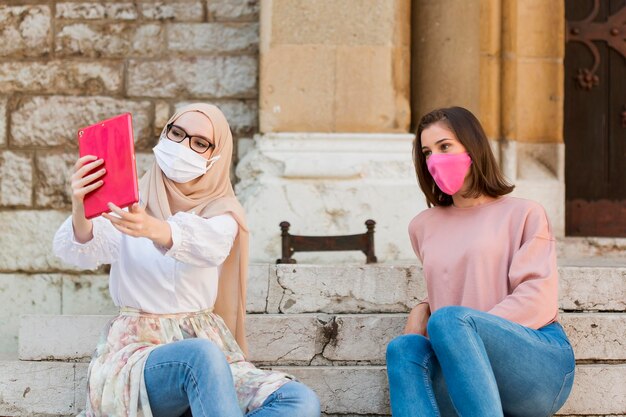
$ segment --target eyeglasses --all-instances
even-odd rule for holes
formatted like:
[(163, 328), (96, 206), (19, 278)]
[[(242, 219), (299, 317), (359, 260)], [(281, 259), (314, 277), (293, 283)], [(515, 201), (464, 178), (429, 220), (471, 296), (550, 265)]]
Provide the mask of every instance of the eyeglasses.
[(209, 149), (215, 146), (205, 138), (197, 136), (192, 136), (188, 135), (186, 131), (180, 127), (175, 125), (173, 123), (168, 125), (167, 126), (167, 131), (166, 136), (168, 139), (178, 143), (180, 143), (189, 137), (190, 143), (190, 148), (197, 153), (202, 154), (208, 151)]

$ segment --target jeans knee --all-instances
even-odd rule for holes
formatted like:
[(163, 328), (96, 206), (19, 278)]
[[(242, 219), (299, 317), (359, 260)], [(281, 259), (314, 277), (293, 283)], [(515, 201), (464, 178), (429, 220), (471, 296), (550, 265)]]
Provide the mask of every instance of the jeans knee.
[(473, 310), (467, 307), (455, 306), (448, 306), (439, 309), (432, 313), (428, 321), (427, 328), (428, 333), (431, 339), (438, 339), (440, 335), (444, 335), (449, 334), (450, 330), (462, 322), (463, 318), (467, 316)]
[[(321, 413), (321, 409), (320, 402), (315, 392), (307, 386), (299, 382), (293, 381), (284, 385), (283, 395), (288, 397), (294, 405), (293, 415), (305, 417), (319, 417)], [(287, 398), (283, 397), (283, 401)]]
[(219, 366), (222, 362), (227, 364), (225, 356), (218, 346), (210, 340), (196, 338), (198, 339), (188, 339), (182, 342), (184, 344), (184, 354), (183, 356), (190, 366), (194, 367), (194, 366), (199, 365), (203, 366), (207, 364), (210, 364), (214, 366)]
[(387, 370), (392, 372), (397, 369), (401, 369), (405, 366), (405, 362), (409, 360), (419, 363), (423, 362), (423, 359), (432, 352), (428, 339), (421, 335), (415, 334), (405, 334), (395, 338), (387, 345), (386, 356)]

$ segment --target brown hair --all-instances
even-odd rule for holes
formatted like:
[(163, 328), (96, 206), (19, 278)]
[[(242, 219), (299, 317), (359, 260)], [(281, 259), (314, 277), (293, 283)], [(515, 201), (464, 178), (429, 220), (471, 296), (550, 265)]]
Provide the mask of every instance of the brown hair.
[(452, 205), (453, 201), (451, 196), (443, 192), (436, 184), (426, 165), (426, 158), (421, 149), (421, 135), (424, 130), (435, 123), (443, 123), (448, 128), (453, 131), (458, 139), (466, 149), (472, 161), (469, 177), (471, 185), (463, 197), (474, 198), (484, 195), (498, 197), (512, 192), (514, 188), (505, 178), (497, 164), (485, 133), (478, 119), (467, 109), (461, 107), (439, 108), (430, 112), (422, 117), (417, 128), (413, 149), (413, 155), (416, 172), (420, 187), (426, 196), (428, 207), (435, 206), (447, 206)]

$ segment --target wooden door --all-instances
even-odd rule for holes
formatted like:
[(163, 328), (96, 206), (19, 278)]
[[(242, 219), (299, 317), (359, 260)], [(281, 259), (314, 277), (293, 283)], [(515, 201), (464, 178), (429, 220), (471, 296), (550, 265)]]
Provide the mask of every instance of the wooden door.
[(565, 0), (566, 22), (564, 133), (565, 144), (566, 218), (566, 234), (574, 236), (603, 236), (626, 237), (626, 0)]

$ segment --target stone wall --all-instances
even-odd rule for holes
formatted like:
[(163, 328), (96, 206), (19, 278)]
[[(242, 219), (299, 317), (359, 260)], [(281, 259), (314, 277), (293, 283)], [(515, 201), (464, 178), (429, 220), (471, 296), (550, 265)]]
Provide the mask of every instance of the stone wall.
[(261, 9), (260, 74), (260, 122), (262, 133), (288, 132), (407, 133), (410, 121), (410, 16), (411, 2), (407, 0), (265, 0)]
[[(236, 139), (251, 137), (257, 130), (259, 14), (258, 0), (205, 0), (143, 1), (92, 1), (7, 1), (0, 4), (0, 305), (1, 334), (15, 334), (19, 314), (33, 312), (57, 314), (66, 312), (58, 290), (76, 274), (53, 257), (50, 243), (56, 228), (69, 213), (70, 203), (68, 179), (70, 170), (77, 157), (76, 131), (81, 127), (129, 110), (133, 115), (139, 176), (143, 173), (152, 161), (151, 151), (165, 122), (177, 106), (194, 101), (210, 101), (221, 107), (230, 121)], [(16, 343), (12, 337), (0, 342), (0, 353), (15, 351)], [(62, 273), (70, 273), (65, 281), (57, 279)]]

